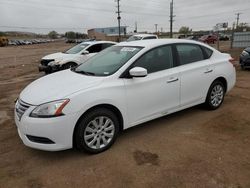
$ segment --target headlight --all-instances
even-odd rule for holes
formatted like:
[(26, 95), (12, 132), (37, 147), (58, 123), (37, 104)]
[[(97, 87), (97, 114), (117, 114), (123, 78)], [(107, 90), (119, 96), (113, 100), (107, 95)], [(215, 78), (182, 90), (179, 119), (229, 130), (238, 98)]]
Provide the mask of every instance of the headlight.
[(243, 50), (242, 55), (245, 56), (250, 54), (246, 51), (244, 50)]
[(47, 103), (42, 104), (38, 106), (30, 113), (30, 117), (40, 117), (42, 118), (55, 117), (63, 115), (62, 111), (65, 106), (67, 105), (70, 100), (68, 99), (63, 99), (65, 100), (60, 100), (54, 101)]

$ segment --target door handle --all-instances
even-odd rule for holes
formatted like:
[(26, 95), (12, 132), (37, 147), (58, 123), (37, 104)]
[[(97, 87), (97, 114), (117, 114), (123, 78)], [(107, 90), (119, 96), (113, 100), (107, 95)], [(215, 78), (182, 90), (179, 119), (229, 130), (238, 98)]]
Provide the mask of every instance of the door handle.
[(178, 78), (169, 78), (171, 79), (167, 80), (167, 83), (170, 83), (175, 82), (179, 80)]
[(210, 73), (214, 71), (212, 69), (208, 69), (203, 73)]

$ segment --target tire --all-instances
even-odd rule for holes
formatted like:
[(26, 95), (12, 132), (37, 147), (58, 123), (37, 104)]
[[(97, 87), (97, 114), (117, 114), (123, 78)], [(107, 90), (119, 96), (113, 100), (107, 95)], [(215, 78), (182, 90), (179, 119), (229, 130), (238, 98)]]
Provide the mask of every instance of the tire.
[(210, 87), (207, 95), (205, 104), (208, 109), (211, 110), (215, 110), (219, 108), (223, 102), (225, 94), (225, 87), (223, 83), (221, 81), (217, 80), (213, 82)]
[(102, 152), (110, 148), (115, 141), (117, 137), (119, 130), (119, 121), (115, 113), (108, 109), (104, 108), (98, 108), (93, 110), (88, 113), (81, 119), (76, 128), (74, 136), (75, 141), (75, 145), (77, 149), (85, 151), (90, 153), (95, 154)]
[(67, 63), (63, 65), (62, 66), (62, 70), (64, 70), (77, 66), (77, 64), (73, 62), (68, 62), (70, 63)]
[(244, 65), (241, 65), (241, 70), (245, 70), (245, 69)]

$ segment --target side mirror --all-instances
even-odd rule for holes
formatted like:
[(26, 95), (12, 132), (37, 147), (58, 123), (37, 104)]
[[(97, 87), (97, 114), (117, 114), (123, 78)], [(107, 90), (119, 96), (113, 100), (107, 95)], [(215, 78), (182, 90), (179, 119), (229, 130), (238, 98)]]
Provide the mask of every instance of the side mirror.
[(147, 75), (147, 70), (145, 68), (139, 67), (135, 67), (129, 70), (129, 72), (130, 76), (135, 77), (146, 77)]
[(82, 55), (86, 55), (89, 54), (89, 51), (85, 50), (82, 52)]

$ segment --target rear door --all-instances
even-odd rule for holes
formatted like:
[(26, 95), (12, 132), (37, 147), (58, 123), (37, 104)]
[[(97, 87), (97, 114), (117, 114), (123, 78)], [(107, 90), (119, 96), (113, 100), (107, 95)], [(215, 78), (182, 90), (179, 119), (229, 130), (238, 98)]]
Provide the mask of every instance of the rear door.
[(210, 60), (206, 57), (205, 52), (201, 46), (195, 44), (191, 44), (185, 43), (187, 44), (175, 44), (178, 56), (181, 82), (180, 103), (181, 106), (187, 106), (196, 103), (202, 102), (206, 98), (207, 90), (211, 82), (212, 77), (211, 75), (213, 71), (210, 64)]

